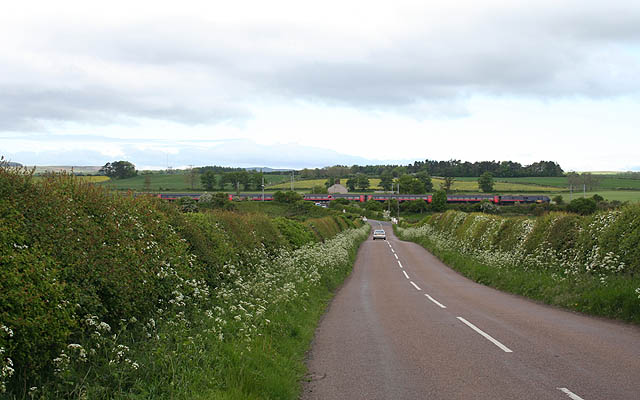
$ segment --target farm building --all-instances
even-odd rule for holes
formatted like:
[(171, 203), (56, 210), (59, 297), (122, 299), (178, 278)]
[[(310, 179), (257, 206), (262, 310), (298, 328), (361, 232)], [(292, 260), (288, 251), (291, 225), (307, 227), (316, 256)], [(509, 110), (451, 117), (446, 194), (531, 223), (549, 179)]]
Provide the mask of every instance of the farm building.
[(348, 193), (348, 189), (342, 185), (340, 184), (334, 184), (328, 188), (328, 193), (332, 194), (333, 193), (345, 194)]

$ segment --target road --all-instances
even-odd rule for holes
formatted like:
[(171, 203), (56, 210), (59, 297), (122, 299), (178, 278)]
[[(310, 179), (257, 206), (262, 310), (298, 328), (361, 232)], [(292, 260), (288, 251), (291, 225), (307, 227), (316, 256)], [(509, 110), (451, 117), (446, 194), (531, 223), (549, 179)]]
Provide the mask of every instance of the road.
[[(449, 268), (419, 245), (396, 239), (390, 225), (382, 223), (389, 240), (368, 240), (360, 248), (353, 272), (336, 295), (319, 325), (307, 362), (311, 380), (304, 385), (302, 399), (397, 399), (585, 399), (640, 399), (640, 328), (623, 323), (581, 315), (540, 304), (472, 282)], [(379, 222), (370, 221), (374, 228), (380, 227)]]

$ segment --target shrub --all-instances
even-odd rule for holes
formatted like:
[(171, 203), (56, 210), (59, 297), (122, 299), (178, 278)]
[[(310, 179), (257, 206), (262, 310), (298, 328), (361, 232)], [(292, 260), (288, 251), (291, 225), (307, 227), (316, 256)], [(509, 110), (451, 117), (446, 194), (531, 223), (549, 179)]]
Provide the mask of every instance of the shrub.
[(597, 210), (597, 204), (595, 200), (591, 198), (578, 198), (573, 200), (568, 204), (567, 209), (568, 211), (576, 213), (583, 215), (587, 215), (592, 214)]
[(298, 193), (293, 191), (281, 192), (283, 191), (278, 191), (276, 192), (275, 192), (273, 197), (276, 202), (285, 203), (295, 203), (296, 201), (303, 200), (303, 196)]
[(237, 209), (233, 203), (229, 198), (227, 193), (216, 192), (218, 193), (205, 193), (201, 195), (198, 201), (198, 207), (200, 210), (217, 209), (232, 210)]

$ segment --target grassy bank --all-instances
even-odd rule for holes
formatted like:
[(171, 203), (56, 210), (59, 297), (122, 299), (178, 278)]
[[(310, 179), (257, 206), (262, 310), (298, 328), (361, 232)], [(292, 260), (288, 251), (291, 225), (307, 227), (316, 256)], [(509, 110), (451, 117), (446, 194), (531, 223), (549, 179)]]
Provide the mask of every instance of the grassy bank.
[(418, 226), (396, 229), (401, 238), (419, 243), (449, 265), (475, 281), (551, 304), (591, 314), (640, 323), (640, 245), (640, 206), (631, 206), (619, 211), (613, 211), (586, 217), (557, 213), (552, 213), (535, 219), (523, 218), (507, 218), (451, 211), (431, 216)]
[(325, 216), (302, 221), (256, 213), (220, 211), (184, 214), (173, 205), (151, 198), (122, 196), (65, 175), (36, 182), (27, 174), (0, 167), (0, 396), (4, 398), (296, 398), (304, 367), (302, 360), (317, 320), (332, 289), (349, 273), (357, 245), (366, 238), (368, 227), (341, 216)]

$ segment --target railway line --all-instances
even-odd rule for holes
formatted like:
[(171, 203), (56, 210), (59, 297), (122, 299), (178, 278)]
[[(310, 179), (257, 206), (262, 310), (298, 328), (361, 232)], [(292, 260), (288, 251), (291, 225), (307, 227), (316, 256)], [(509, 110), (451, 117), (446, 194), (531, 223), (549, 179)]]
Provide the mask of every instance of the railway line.
[[(417, 195), (411, 194), (305, 194), (302, 200), (325, 203), (338, 199), (345, 199), (351, 201), (360, 202), (373, 201), (384, 202), (388, 200), (395, 200), (399, 202), (422, 200), (428, 203), (432, 203), (433, 197), (431, 194), (421, 194)], [(453, 194), (447, 196), (447, 203), (479, 203), (484, 201), (503, 205), (521, 203), (526, 204), (549, 203), (551, 199), (547, 196), (537, 195), (463, 195)], [(274, 194), (260, 194), (244, 193), (242, 194), (229, 194), (228, 197), (230, 201), (274, 201)], [(162, 199), (172, 201), (178, 200), (185, 197), (198, 201), (202, 193), (159, 193), (153, 195)]]

